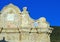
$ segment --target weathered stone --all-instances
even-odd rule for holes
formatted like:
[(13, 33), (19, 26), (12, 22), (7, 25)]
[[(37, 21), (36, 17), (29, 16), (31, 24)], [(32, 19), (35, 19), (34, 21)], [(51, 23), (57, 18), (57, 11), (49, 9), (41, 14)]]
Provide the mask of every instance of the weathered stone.
[(52, 27), (51, 29), (50, 24), (47, 23), (46, 18), (42, 17), (41, 18), (37, 20), (33, 20), (29, 15), (29, 12), (27, 11), (27, 7), (24, 7), (22, 13), (18, 7), (12, 4), (10, 4), (8, 5), (2, 9), (0, 16), (0, 41), (4, 41), (2, 40), (6, 41), (5, 40), (9, 42), (50, 42), (50, 33), (52, 33)]

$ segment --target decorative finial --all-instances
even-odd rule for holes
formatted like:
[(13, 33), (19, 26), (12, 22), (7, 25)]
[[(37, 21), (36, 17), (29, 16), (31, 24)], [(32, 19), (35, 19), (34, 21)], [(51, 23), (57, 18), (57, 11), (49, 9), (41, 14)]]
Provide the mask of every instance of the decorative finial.
[(23, 11), (27, 11), (27, 7), (23, 7)]
[(46, 18), (45, 17), (41, 17), (40, 20), (42, 22), (46, 22)]
[(23, 8), (22, 14), (29, 14), (28, 10), (27, 12), (27, 7), (23, 7)]

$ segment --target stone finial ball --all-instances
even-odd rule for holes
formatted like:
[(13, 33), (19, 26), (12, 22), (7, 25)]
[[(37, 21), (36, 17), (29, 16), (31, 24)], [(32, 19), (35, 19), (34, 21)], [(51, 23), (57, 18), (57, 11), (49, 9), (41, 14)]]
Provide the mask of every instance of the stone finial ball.
[(46, 18), (45, 17), (41, 17), (40, 20), (42, 22), (46, 22)]
[(23, 10), (27, 10), (27, 7), (23, 7)]

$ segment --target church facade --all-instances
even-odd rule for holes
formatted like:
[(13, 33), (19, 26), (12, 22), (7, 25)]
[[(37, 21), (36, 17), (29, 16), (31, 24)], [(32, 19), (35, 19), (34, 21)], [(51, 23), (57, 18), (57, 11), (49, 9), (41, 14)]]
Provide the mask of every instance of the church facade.
[(23, 7), (23, 11), (22, 11), (16, 6), (12, 4), (8, 4), (10, 5), (7, 5), (1, 10), (0, 15), (0, 40), (3, 40), (1, 41), (6, 40), (5, 42), (8, 42), (6, 41), (11, 42), (50, 42), (50, 33), (52, 33), (53, 28), (51, 28), (49, 23), (47, 22), (45, 17), (42, 17), (37, 20), (32, 19), (29, 15), (29, 12), (27, 11), (27, 7)]

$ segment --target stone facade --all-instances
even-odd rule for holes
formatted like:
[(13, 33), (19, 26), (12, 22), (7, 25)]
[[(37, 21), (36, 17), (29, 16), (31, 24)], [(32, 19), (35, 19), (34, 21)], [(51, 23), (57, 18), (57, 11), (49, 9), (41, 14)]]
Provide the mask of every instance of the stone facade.
[(41, 18), (37, 20), (33, 20), (29, 15), (29, 12), (27, 11), (27, 7), (24, 7), (22, 13), (18, 7), (12, 4), (10, 4), (6, 6), (1, 10), (0, 19), (0, 41), (5, 41), (5, 40), (9, 42), (50, 42), (50, 33), (52, 33), (53, 28), (50, 27), (50, 24), (48, 24), (45, 17), (41, 17)]

